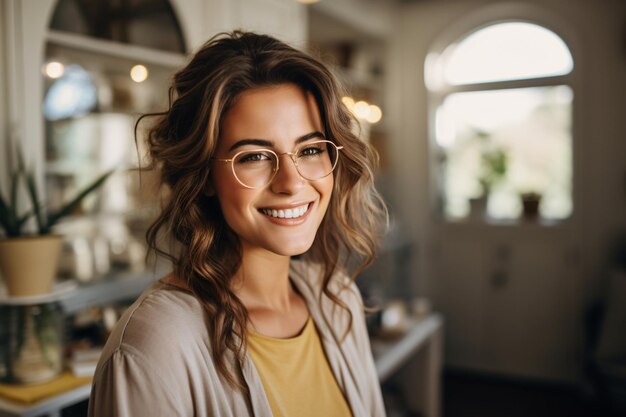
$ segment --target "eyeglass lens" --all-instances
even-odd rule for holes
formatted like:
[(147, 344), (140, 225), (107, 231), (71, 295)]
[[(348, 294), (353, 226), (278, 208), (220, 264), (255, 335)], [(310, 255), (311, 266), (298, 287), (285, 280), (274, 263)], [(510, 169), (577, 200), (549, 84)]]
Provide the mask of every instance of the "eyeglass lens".
[[(235, 175), (241, 183), (252, 188), (262, 187), (268, 184), (272, 179), (279, 166), (279, 162), (276, 154), (268, 150), (252, 150), (238, 153), (233, 161), (233, 168)], [(296, 168), (302, 177), (309, 180), (318, 180), (330, 174), (333, 170), (337, 161), (337, 150), (334, 144), (328, 140), (303, 144), (298, 148), (295, 155)]]

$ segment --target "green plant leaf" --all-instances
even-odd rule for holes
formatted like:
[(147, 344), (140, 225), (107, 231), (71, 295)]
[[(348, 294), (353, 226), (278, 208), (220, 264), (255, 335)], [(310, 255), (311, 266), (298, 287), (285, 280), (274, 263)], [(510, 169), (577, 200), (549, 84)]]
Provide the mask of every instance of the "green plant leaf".
[(11, 206), (14, 214), (15, 214), (17, 206), (17, 200), (19, 180), (21, 176), (22, 171), (18, 169), (19, 170), (11, 172), (11, 180), (10, 203), (10, 208)]
[(0, 223), (4, 229), (7, 236), (10, 237), (14, 237), (19, 235), (19, 225), (16, 221), (14, 213), (11, 209), (7, 204), (3, 197), (0, 194)]
[[(42, 208), (39, 202), (37, 189), (33, 174), (27, 170), (22, 149), (17, 143), (16, 148), (18, 166), (16, 171), (12, 173), (11, 184), (12, 213), (15, 227), (15, 236), (21, 235), (23, 226), (31, 216), (35, 215), (37, 223), (38, 229), (41, 229), (43, 222), (43, 215)], [(24, 177), (26, 182), (27, 190), (33, 209), (20, 217), (17, 211), (18, 198), (17, 198), (19, 182), (20, 177)]]
[(40, 234), (47, 234), (46, 227), (44, 219), (41, 205), (39, 201), (37, 189), (33, 173), (29, 171), (26, 175), (26, 180), (28, 192), (30, 197), (33, 208), (34, 215), (36, 220), (38, 229)]
[(19, 233), (20, 226), (17, 221), (17, 189), (19, 182), (20, 174), (20, 170), (10, 171), (10, 192), (8, 202), (0, 193), (0, 223), (8, 236), (14, 236)]
[(16, 219), (16, 224), (20, 232), (23, 226), (33, 214), (33, 212), (31, 211), (27, 212), (27, 213)]
[(46, 224), (48, 233), (53, 226), (62, 218), (68, 215), (80, 204), (82, 200), (94, 191), (99, 188), (114, 171), (110, 171), (106, 172), (95, 180), (80, 192), (73, 198), (63, 205), (59, 210), (50, 213)]

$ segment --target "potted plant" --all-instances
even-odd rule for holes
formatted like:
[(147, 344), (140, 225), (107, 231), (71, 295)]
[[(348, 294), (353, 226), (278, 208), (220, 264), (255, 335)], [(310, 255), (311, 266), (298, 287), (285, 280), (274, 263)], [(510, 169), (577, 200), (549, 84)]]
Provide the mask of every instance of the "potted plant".
[(507, 172), (507, 164), (508, 160), (507, 155), (503, 149), (499, 148), (491, 148), (483, 151), (481, 155), (481, 173), (479, 179), (482, 191), (482, 195), (488, 196), (494, 186), (498, 183), (503, 180)]
[(522, 205), (522, 214), (524, 219), (529, 220), (536, 220), (539, 216), (539, 209), (542, 197), (542, 195), (535, 191), (526, 191), (520, 193), (520, 198)]
[(487, 200), (494, 186), (503, 180), (506, 176), (508, 164), (508, 156), (505, 150), (493, 143), (489, 133), (481, 131), (476, 131), (475, 138), (480, 142), (480, 169), (478, 178), (478, 182), (480, 186), (480, 194), (476, 197), (470, 199), (470, 211), (472, 217), (484, 217), (487, 207)]
[[(114, 171), (108, 171), (101, 175), (56, 210), (47, 207), (39, 201), (39, 194), (33, 171), (26, 168), (21, 151), (17, 150), (18, 162), (16, 169), (9, 169), (8, 175), (10, 192), (7, 198), (0, 192), (0, 228), (6, 237), (0, 239), (0, 270), (10, 296), (29, 296), (49, 293), (53, 285), (62, 243), (62, 237), (51, 232), (57, 222), (74, 211), (87, 196), (99, 188)], [(27, 210), (20, 210), (20, 191), (26, 191), (30, 206)], [(36, 232), (28, 232), (26, 228), (29, 220), (34, 217), (36, 225)]]

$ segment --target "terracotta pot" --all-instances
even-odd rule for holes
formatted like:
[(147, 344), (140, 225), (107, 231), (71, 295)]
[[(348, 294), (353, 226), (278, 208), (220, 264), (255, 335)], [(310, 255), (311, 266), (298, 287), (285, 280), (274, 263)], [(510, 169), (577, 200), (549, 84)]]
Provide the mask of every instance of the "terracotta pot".
[(528, 220), (537, 220), (539, 217), (541, 197), (521, 197), (522, 206), (523, 210), (522, 211), (523, 217)]
[(56, 277), (63, 237), (59, 235), (46, 235), (42, 236), (36, 236), (0, 239), (0, 271), (7, 288), (9, 296), (21, 297), (46, 294), (51, 292)]

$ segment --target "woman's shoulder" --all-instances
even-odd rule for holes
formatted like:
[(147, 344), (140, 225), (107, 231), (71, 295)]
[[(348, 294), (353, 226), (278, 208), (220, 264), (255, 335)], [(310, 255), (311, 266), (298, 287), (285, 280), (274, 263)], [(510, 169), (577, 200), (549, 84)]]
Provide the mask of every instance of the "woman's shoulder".
[(138, 299), (125, 311), (109, 336), (101, 358), (101, 362), (105, 361), (114, 354), (140, 356), (150, 361), (170, 358), (174, 354), (180, 354), (180, 349), (200, 344), (209, 347), (205, 315), (202, 306), (193, 295), (159, 280), (146, 289)]
[[(229, 406), (237, 410), (246, 410), (245, 399), (233, 392), (219, 375), (212, 359), (208, 329), (208, 320), (201, 304), (192, 294), (159, 280), (147, 289), (125, 313), (116, 325), (105, 346), (95, 373), (90, 402), (90, 416), (134, 415), (188, 415), (209, 416), (217, 409), (229, 410)], [(245, 415), (245, 413), (226, 413), (222, 415)]]

